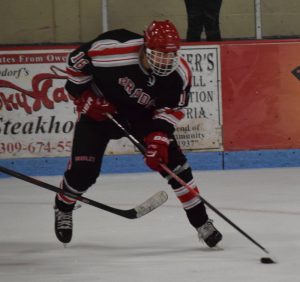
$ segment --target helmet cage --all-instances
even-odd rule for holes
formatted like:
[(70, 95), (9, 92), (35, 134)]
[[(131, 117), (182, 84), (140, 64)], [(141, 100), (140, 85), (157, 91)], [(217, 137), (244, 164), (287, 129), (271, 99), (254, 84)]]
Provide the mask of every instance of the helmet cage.
[(154, 74), (155, 74), (159, 76), (167, 76), (177, 69), (178, 65), (179, 59), (178, 51), (172, 52), (163, 52), (156, 50), (148, 48), (146, 48), (146, 57), (150, 67)]

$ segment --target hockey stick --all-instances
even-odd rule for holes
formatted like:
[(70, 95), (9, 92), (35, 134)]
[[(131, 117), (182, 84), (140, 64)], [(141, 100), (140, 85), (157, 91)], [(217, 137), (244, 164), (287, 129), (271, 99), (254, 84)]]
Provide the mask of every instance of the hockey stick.
[(111, 213), (130, 219), (135, 219), (143, 216), (160, 206), (167, 200), (168, 196), (166, 192), (162, 191), (158, 192), (149, 198), (144, 202), (134, 208), (126, 210), (119, 209), (103, 204), (82, 196), (77, 195), (61, 189), (57, 187), (28, 176), (7, 168), (0, 165), (0, 171), (4, 173), (22, 180), (38, 186), (57, 193), (62, 193), (67, 196), (82, 202), (89, 205), (93, 206)]
[[(161, 163), (160, 165), (163, 169), (166, 172), (179, 183), (186, 188), (194, 195), (198, 197), (212, 210), (228, 223), (238, 231), (267, 254), (270, 254), (270, 252), (260, 244), (239, 227), (235, 224), (216, 208), (208, 202), (201, 196), (191, 187), (171, 170), (166, 166), (166, 164)], [(146, 151), (146, 150), (142, 144), (121, 124), (114, 118), (111, 114), (107, 113), (108, 118), (113, 122), (123, 131), (126, 136), (138, 149), (144, 156)], [(274, 261), (270, 258), (263, 258), (267, 260), (266, 261), (269, 259), (268, 263), (274, 263)]]

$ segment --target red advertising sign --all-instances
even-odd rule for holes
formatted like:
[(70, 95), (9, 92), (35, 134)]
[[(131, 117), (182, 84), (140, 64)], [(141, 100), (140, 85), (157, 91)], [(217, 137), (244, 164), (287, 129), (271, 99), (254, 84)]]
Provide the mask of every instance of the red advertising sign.
[(299, 128), (300, 120), (299, 108), (300, 104), (300, 87), (299, 80), (295, 77), (300, 62), (299, 58), (300, 50), (300, 42), (277, 41), (273, 42), (253, 42), (225, 44), (221, 45), (222, 71), (223, 120), (224, 151), (243, 150), (271, 149), (300, 148), (300, 132)]

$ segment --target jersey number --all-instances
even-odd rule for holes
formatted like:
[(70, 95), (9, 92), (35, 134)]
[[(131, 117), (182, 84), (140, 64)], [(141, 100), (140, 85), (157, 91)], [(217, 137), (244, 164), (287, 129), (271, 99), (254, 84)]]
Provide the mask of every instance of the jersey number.
[(73, 67), (80, 70), (86, 65), (90, 62), (88, 60), (83, 58), (85, 54), (83, 53), (85, 52), (81, 52), (79, 53), (75, 56), (71, 57), (70, 59), (73, 64)]

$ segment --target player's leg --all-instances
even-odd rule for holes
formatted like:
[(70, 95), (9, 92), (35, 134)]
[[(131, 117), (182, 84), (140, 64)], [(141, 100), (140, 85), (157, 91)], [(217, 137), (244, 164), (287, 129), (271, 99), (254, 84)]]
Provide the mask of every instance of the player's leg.
[(204, 26), (204, 20), (203, 7), (202, 9), (203, 4), (203, 0), (185, 0), (186, 9), (187, 13), (187, 33), (186, 37), (187, 41), (200, 41), (201, 39), (201, 34), (203, 30)]
[[(73, 140), (72, 154), (63, 178), (61, 184), (61, 188), (74, 194), (81, 195), (89, 189), (95, 182), (100, 173), (100, 170), (105, 149), (110, 139), (115, 137), (117, 128), (113, 126), (109, 120), (100, 123), (94, 122), (86, 118), (82, 118), (76, 125)], [(72, 213), (76, 201), (68, 196), (61, 194), (57, 194), (55, 198), (55, 230), (58, 240), (64, 243), (70, 242), (72, 237), (72, 227), (73, 223), (72, 218)]]
[(204, 19), (204, 24), (207, 40), (208, 41), (220, 41), (221, 39), (221, 35), (219, 23), (219, 17), (222, 1), (223, 0), (208, 0), (210, 1), (205, 1), (204, 14), (205, 14)]
[[(162, 172), (161, 174), (166, 178), (173, 189), (177, 197), (181, 203), (191, 225), (197, 230), (199, 238), (204, 240), (209, 247), (214, 247), (222, 238), (221, 233), (213, 226), (212, 221), (208, 217), (205, 206), (201, 199), (187, 189), (166, 173)], [(197, 186), (195, 182), (192, 174), (192, 170), (188, 163), (186, 158), (179, 147), (174, 137), (173, 136), (169, 149), (169, 158), (168, 167), (185, 182), (196, 191), (199, 192)]]

